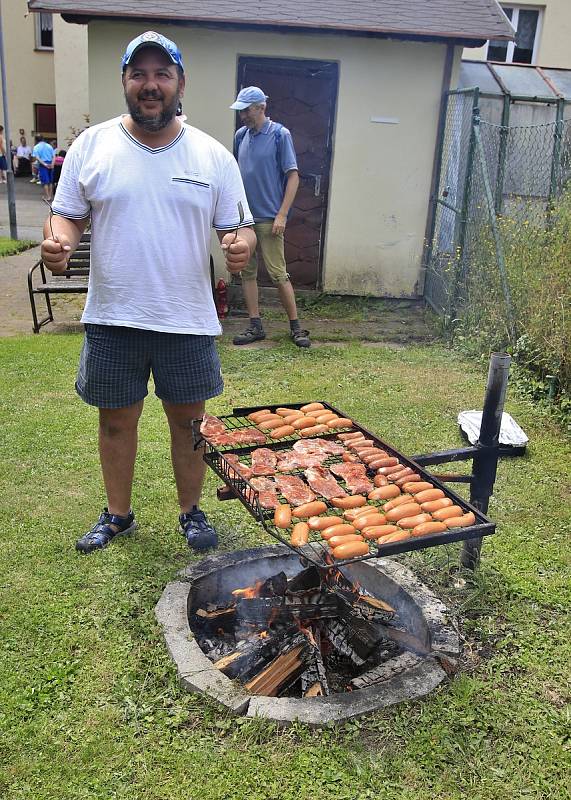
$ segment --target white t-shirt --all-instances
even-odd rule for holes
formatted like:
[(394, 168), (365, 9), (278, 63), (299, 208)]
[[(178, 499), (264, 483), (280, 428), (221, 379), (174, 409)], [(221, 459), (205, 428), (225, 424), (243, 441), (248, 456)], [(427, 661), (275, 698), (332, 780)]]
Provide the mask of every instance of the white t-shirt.
[(17, 148), (17, 154), (16, 152), (17, 157), (21, 158), (25, 158), (29, 159), (31, 155), (32, 151), (30, 147), (28, 146), (19, 145)]
[(211, 228), (232, 231), (239, 223), (238, 201), (242, 203), (245, 216), (242, 225), (253, 224), (237, 164), (231, 153), (212, 137), (185, 123), (171, 144), (157, 148), (148, 147), (137, 140), (126, 130), (120, 117), (87, 129), (73, 143), (65, 159), (53, 204), (53, 212), (72, 219), (82, 219), (91, 214), (91, 263), (88, 294), (82, 322), (130, 327), (184, 334), (219, 335), (221, 331), (212, 295), (209, 267)]

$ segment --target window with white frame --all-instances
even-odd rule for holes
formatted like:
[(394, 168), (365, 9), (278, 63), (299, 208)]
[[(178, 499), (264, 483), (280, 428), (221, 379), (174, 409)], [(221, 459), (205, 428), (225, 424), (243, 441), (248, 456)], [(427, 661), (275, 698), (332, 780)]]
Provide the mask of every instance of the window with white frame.
[(51, 13), (38, 12), (36, 15), (35, 43), (36, 49), (47, 50), (53, 50), (53, 19)]
[(495, 41), (488, 41), (486, 60), (512, 63), (535, 64), (539, 38), (539, 34), (541, 18), (541, 9), (525, 6), (506, 6), (502, 5), (502, 9), (513, 25), (516, 30), (516, 37), (515, 42)]

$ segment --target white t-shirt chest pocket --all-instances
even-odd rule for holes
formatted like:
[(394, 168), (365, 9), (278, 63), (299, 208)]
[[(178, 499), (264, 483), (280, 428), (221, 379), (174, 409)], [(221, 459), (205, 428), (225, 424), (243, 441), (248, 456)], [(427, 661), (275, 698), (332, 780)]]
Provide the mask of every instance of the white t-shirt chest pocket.
[(193, 207), (210, 208), (212, 199), (213, 188), (211, 180), (207, 176), (176, 174), (171, 177), (171, 184), (175, 199), (179, 202)]

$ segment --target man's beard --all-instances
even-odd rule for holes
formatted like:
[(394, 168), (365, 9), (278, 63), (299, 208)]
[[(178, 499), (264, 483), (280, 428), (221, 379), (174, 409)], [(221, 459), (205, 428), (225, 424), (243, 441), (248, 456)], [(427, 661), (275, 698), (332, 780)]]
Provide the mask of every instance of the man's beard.
[(168, 106), (163, 105), (163, 109), (158, 115), (151, 117), (143, 114), (139, 109), (138, 101), (146, 99), (162, 99), (155, 95), (146, 95), (140, 98), (136, 101), (132, 101), (125, 95), (126, 104), (132, 119), (138, 126), (147, 132), (157, 132), (167, 127), (175, 116), (181, 97), (180, 92), (177, 91), (171, 102)]

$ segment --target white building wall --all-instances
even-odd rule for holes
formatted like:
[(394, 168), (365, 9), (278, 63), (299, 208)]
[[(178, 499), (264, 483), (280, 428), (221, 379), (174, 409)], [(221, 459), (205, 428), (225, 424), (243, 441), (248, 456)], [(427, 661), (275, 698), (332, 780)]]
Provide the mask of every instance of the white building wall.
[(74, 131), (80, 131), (86, 127), (89, 116), (88, 71), (88, 30), (86, 25), (71, 24), (64, 21), (60, 15), (54, 15), (54, 71), (58, 145), (66, 150), (70, 139), (74, 137)]

